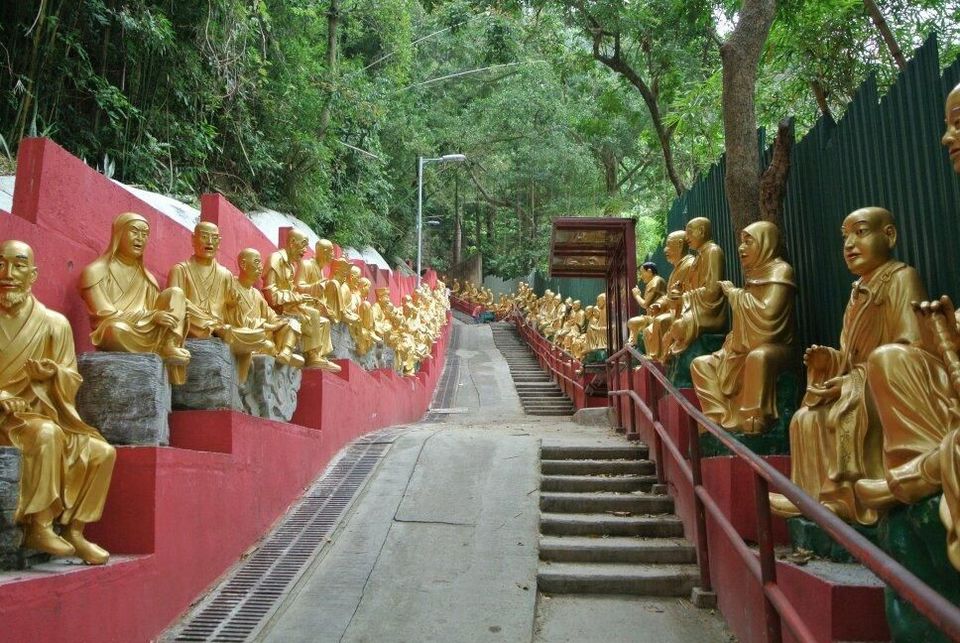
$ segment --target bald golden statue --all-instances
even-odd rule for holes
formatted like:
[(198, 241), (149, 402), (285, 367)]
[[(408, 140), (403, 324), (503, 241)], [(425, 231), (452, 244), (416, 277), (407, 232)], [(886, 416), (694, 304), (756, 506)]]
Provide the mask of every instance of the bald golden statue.
[(362, 277), (358, 280), (360, 303), (358, 308), (359, 322), (354, 326), (350, 328), (351, 336), (353, 337), (357, 353), (362, 356), (366, 354), (377, 344), (384, 341), (377, 331), (372, 305), (368, 300), (371, 283), (369, 279)]
[(144, 267), (143, 258), (150, 232), (148, 221), (140, 214), (126, 213), (118, 216), (113, 223), (110, 244), (105, 252), (82, 271), (79, 285), (82, 297), (88, 308), (93, 329), (90, 340), (99, 350), (129, 352), (150, 352), (158, 354), (166, 363), (171, 382), (178, 385), (185, 382), (185, 367), (191, 356), (183, 346), (187, 330), (186, 299), (181, 288), (173, 287), (161, 291), (155, 277)]
[[(62, 315), (46, 308), (30, 292), (38, 276), (33, 250), (25, 243), (11, 240), (0, 243), (0, 335), (3, 339), (0, 354), (0, 445), (17, 447), (22, 455), (20, 491), (15, 520), (25, 526), (24, 546), (57, 556), (78, 556), (89, 564), (104, 564), (110, 553), (83, 537), (84, 525), (100, 520), (110, 484), (116, 453), (96, 429), (84, 423), (75, 410), (75, 398), (82, 380), (78, 372), (70, 323)], [(64, 526), (60, 536), (52, 529), (55, 521)]]
[(333, 243), (326, 239), (319, 239), (315, 245), (315, 257), (308, 259), (302, 259), (297, 278), (298, 282), (297, 287), (299, 291), (315, 298), (318, 303), (319, 311), (332, 323), (339, 323), (342, 319), (340, 304), (340, 282), (333, 278), (324, 277), (323, 271), (334, 259), (334, 248)]
[(667, 259), (674, 267), (666, 283), (666, 293), (651, 304), (647, 311), (650, 321), (640, 328), (643, 337), (646, 354), (652, 359), (663, 362), (667, 359), (669, 345), (664, 336), (679, 313), (682, 302), (682, 295), (694, 257), (687, 253), (687, 239), (685, 230), (677, 230), (667, 235), (664, 246), (664, 252)]
[(691, 366), (691, 377), (704, 414), (722, 427), (746, 433), (762, 433), (777, 419), (776, 402), (776, 382), (779, 374), (790, 368), (794, 353), (793, 347), (795, 326), (794, 307), (796, 288), (793, 268), (779, 257), (780, 239), (779, 229), (769, 221), (749, 224), (741, 233), (741, 243), (738, 249), (746, 283), (742, 289), (727, 281), (719, 282), (732, 312), (732, 328), (719, 351), (693, 359)]
[(586, 352), (598, 350), (605, 350), (608, 348), (607, 333), (608, 322), (607, 317), (606, 294), (602, 293), (597, 296), (595, 306), (591, 317), (587, 323), (585, 347)]
[[(794, 482), (843, 519), (866, 525), (875, 523), (879, 514), (854, 491), (857, 480), (883, 478), (884, 454), (881, 424), (876, 411), (885, 403), (867, 383), (868, 361), (875, 352), (882, 356), (890, 345), (919, 346), (922, 328), (910, 302), (926, 300), (926, 292), (915, 269), (890, 257), (897, 240), (897, 231), (892, 214), (885, 209), (870, 207), (857, 210), (846, 217), (842, 225), (843, 253), (848, 269), (857, 277), (844, 316), (839, 349), (815, 345), (807, 349), (803, 359), (807, 369), (807, 389), (802, 406), (792, 419), (790, 429), (791, 477)], [(800, 514), (795, 506), (780, 494), (771, 494), (771, 506), (778, 515), (788, 517)]]
[[(886, 346), (870, 355), (867, 368), (867, 381), (877, 401), (877, 413), (882, 429), (882, 475), (866, 477), (856, 482), (856, 493), (863, 503), (877, 510), (884, 510), (899, 503), (912, 504), (942, 489), (938, 515), (946, 530), (947, 556), (953, 566), (960, 571), (960, 416), (957, 411), (960, 406), (960, 331), (957, 314), (949, 297), (943, 295), (939, 300), (918, 302), (913, 305), (923, 331), (919, 345)], [(946, 130), (941, 142), (947, 148), (955, 172), (960, 173), (960, 85), (948, 94), (945, 105)]]
[(688, 222), (685, 229), (687, 242), (695, 254), (684, 284), (680, 314), (670, 326), (668, 333), (669, 351), (673, 356), (683, 352), (703, 333), (722, 331), (726, 322), (726, 302), (719, 283), (724, 278), (724, 252), (712, 239), (712, 229), (710, 221), (703, 217), (696, 217)]
[[(188, 332), (190, 337), (205, 339), (216, 336), (227, 344), (236, 358), (238, 378), (241, 383), (246, 381), (253, 353), (275, 354), (274, 345), (261, 328), (231, 324), (226, 320), (228, 307), (233, 306), (236, 295), (235, 279), (232, 273), (216, 260), (221, 238), (218, 226), (209, 222), (201, 222), (195, 228), (192, 238), (194, 253), (189, 259), (174, 266), (169, 273), (168, 286), (182, 289), (187, 301)], [(281, 360), (289, 364), (295, 360), (289, 352), (285, 352)]]
[(290, 230), (284, 248), (273, 253), (269, 260), (265, 275), (263, 292), (266, 300), (275, 311), (288, 318), (297, 320), (301, 328), (302, 345), (305, 361), (305, 368), (318, 368), (332, 372), (340, 372), (340, 367), (326, 358), (333, 350), (330, 333), (330, 321), (322, 316), (316, 306), (318, 299), (297, 291), (297, 272), (308, 242), (307, 237), (299, 230)]
[[(280, 316), (270, 308), (260, 291), (255, 287), (263, 272), (261, 255), (256, 249), (248, 248), (240, 252), (237, 259), (239, 274), (235, 281), (231, 299), (226, 309), (225, 320), (233, 331), (243, 330), (252, 337), (258, 338), (252, 353), (273, 355), (277, 362), (297, 368), (304, 367), (304, 358), (295, 353), (300, 337), (300, 323), (296, 318)], [(238, 369), (240, 382), (246, 381), (252, 354), (247, 353), (238, 357)]]
[(656, 265), (652, 262), (644, 262), (637, 271), (639, 281), (645, 285), (643, 291), (637, 286), (632, 289), (632, 295), (640, 308), (642, 314), (629, 319), (627, 325), (629, 331), (628, 344), (632, 346), (636, 344), (641, 332), (653, 321), (649, 313), (651, 307), (667, 293), (667, 282), (658, 273)]

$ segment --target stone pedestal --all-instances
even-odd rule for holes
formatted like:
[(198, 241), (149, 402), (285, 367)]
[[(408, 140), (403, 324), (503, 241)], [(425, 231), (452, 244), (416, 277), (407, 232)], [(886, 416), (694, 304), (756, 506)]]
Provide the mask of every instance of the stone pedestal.
[(78, 369), (84, 381), (79, 390), (76, 405), (81, 418), (102, 433), (109, 443), (116, 445), (169, 445), (169, 432), (168, 415), (172, 408), (171, 389), (163, 362), (158, 355), (149, 353), (92, 352), (81, 354), (78, 359)]
[(673, 385), (677, 388), (693, 388), (690, 372), (690, 365), (695, 358), (704, 355), (711, 354), (719, 350), (722, 346), (726, 336), (725, 334), (706, 333), (695, 339), (687, 349), (681, 353), (670, 358), (666, 368), (667, 375)]
[(21, 458), (19, 450), (13, 447), (0, 447), (0, 570), (22, 569), (22, 557), (20, 553), (20, 548), (23, 538), (22, 529), (14, 523), (14, 516), (18, 501), (19, 493), (20, 467)]
[(188, 339), (185, 347), (191, 352), (191, 359), (187, 369), (187, 381), (182, 385), (172, 387), (172, 407), (177, 410), (243, 410), (240, 400), (236, 363), (228, 345), (216, 338), (208, 339)]
[(357, 353), (355, 343), (347, 325), (343, 323), (336, 323), (331, 325), (331, 338), (333, 346), (333, 351), (328, 359), (347, 359), (353, 361), (368, 371), (382, 368), (377, 356), (378, 347), (374, 346), (368, 353), (362, 356)]
[(277, 363), (273, 356), (261, 355), (254, 355), (246, 383), (239, 385), (237, 390), (241, 410), (252, 415), (273, 420), (290, 421), (296, 409), (302, 377), (301, 370)]

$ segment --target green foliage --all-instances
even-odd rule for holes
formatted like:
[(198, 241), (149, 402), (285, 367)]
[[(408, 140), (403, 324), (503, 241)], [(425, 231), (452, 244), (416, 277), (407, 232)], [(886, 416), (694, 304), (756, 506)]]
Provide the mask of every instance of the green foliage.
[[(510, 279), (545, 266), (551, 219), (557, 216), (630, 216), (637, 220), (638, 255), (644, 257), (663, 243), (665, 214), (675, 194), (648, 104), (626, 77), (595, 61), (592, 35), (598, 29), (621, 34), (622, 55), (654, 91), (680, 179), (688, 185), (723, 152), (719, 43), (736, 19), (738, 0), (594, 0), (590, 2), (470, 0), (211, 0), (205, 3), (158, 0), (29, 0), (0, 3), (0, 171), (9, 171), (11, 154), (25, 135), (45, 134), (98, 168), (112, 167), (115, 179), (193, 200), (204, 191), (219, 190), (243, 208), (270, 207), (295, 214), (342, 245), (374, 245), (387, 255), (415, 255), (416, 157), (463, 152), (468, 163), (425, 168), (425, 216), (441, 223), (425, 231), (426, 262), (443, 268), (452, 265), (457, 220), (464, 255), (481, 251), (487, 271)], [(859, 0), (782, 0), (760, 69), (757, 104), (760, 124), (770, 127), (787, 115), (797, 116), (799, 136), (821, 115), (810, 86), (819, 82), (835, 118), (868, 73), (888, 82), (896, 70)], [(880, 5), (904, 51), (909, 52), (932, 29), (957, 50), (957, 1), (887, 0)], [(331, 8), (336, 10), (336, 66), (327, 63)]]

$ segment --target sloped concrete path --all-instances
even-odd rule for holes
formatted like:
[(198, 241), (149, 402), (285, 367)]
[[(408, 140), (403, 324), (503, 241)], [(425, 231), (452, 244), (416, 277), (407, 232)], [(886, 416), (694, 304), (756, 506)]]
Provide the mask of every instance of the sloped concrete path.
[(632, 597), (537, 597), (539, 509), (539, 451), (542, 444), (623, 445), (623, 439), (604, 428), (578, 426), (566, 419), (524, 416), (506, 365), (486, 325), (459, 325), (448, 365), (456, 375), (445, 409), (431, 415), (429, 420), (411, 427), (397, 438), (341, 526), (257, 637), (262, 642), (320, 641), (444, 641), (726, 641), (730, 638), (719, 616), (695, 609), (683, 600), (649, 600)]

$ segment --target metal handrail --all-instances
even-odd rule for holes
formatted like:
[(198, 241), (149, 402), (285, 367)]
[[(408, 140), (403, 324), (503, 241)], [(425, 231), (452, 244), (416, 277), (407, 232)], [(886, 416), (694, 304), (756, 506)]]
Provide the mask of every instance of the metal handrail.
[[(613, 383), (614, 372), (623, 372), (623, 361), (630, 372), (629, 357), (637, 359), (642, 370), (653, 377), (665, 393), (673, 397), (688, 418), (690, 462), (688, 462), (660, 421), (656, 409), (651, 409), (635, 391), (628, 389), (608, 391), (611, 398), (627, 397), (633, 409), (639, 410), (654, 428), (657, 458), (662, 458), (663, 446), (694, 491), (696, 522), (695, 536), (702, 583), (710, 591), (709, 560), (704, 517), (707, 512), (727, 535), (753, 576), (760, 581), (766, 600), (765, 608), (768, 640), (781, 641), (781, 618), (800, 640), (812, 640), (812, 636), (796, 610), (777, 585), (770, 508), (767, 494), (770, 488), (786, 497), (809, 519), (814, 522), (937, 627), (954, 640), (960, 640), (960, 607), (952, 604), (906, 568), (811, 497), (784, 475), (709, 419), (678, 391), (654, 363), (631, 346), (626, 346), (607, 360), (608, 382)], [(754, 474), (760, 560), (737, 532), (702, 483), (699, 435), (701, 429), (711, 434), (737, 457), (748, 464)], [(631, 430), (636, 431), (635, 419), (631, 417)], [(658, 472), (664, 469), (662, 462), (658, 460)], [(658, 401), (663, 397), (655, 394), (654, 399)]]
[[(542, 365), (547, 367), (550, 371), (570, 386), (579, 391), (583, 392), (586, 388), (562, 369), (573, 369), (573, 358), (566, 352), (548, 343), (544, 337), (524, 320), (516, 316), (515, 321), (521, 334), (534, 340), (527, 342), (542, 361)], [(571, 360), (566, 360), (563, 356), (569, 356)], [(558, 363), (563, 366), (557, 368)]]

